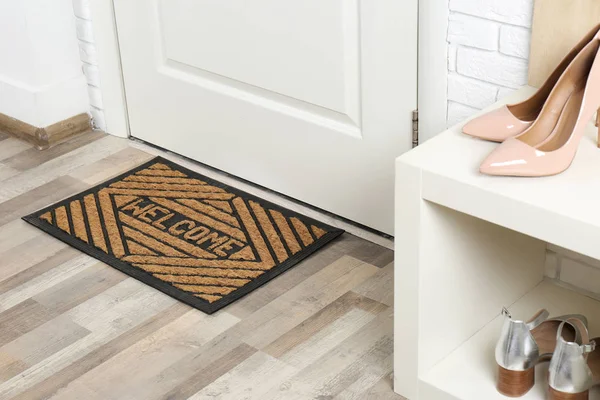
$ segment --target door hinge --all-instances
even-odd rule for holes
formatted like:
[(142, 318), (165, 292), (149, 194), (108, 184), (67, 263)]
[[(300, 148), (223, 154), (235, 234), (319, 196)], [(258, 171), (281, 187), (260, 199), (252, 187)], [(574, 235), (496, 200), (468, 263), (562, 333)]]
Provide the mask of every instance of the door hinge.
[(412, 113), (412, 147), (414, 148), (418, 146), (419, 144), (419, 114), (418, 110), (414, 110)]

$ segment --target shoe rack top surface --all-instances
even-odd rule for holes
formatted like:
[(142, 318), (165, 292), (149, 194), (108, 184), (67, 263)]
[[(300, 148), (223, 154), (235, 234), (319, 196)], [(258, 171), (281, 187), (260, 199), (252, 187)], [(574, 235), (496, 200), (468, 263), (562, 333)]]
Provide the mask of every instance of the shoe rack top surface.
[[(600, 246), (596, 243), (600, 235), (600, 150), (596, 145), (596, 128), (591, 120), (586, 135), (583, 139), (571, 167), (560, 175), (538, 178), (498, 177), (482, 175), (479, 171), (479, 165), (498, 144), (473, 138), (462, 133), (463, 122), (452, 127), (397, 159), (397, 171), (406, 166), (413, 166), (421, 175), (421, 198), (482, 219), (595, 258), (600, 260)], [(502, 101), (481, 112), (481, 114), (506, 103), (513, 103), (521, 101), (533, 94), (535, 89), (531, 87), (525, 87), (508, 96)]]

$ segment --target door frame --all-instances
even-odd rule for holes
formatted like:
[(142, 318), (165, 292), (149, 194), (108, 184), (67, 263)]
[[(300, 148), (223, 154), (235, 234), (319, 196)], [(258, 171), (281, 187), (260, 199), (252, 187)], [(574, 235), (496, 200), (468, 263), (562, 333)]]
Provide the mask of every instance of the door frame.
[(131, 136), (130, 131), (123, 74), (117, 32), (116, 18), (113, 0), (91, 0), (90, 4), (94, 38), (98, 66), (100, 77), (100, 87), (105, 116), (106, 132), (112, 135), (125, 138)]
[[(449, 9), (448, 0), (444, 1), (442, 8), (439, 0), (419, 0), (418, 42), (418, 97), (420, 139), (421, 143), (446, 129), (447, 107), (447, 33)], [(103, 102), (107, 133), (124, 138), (131, 136), (127, 108), (126, 97), (117, 30), (114, 0), (91, 0), (92, 19), (100, 79), (100, 86)]]
[(420, 144), (447, 129), (447, 92), (448, 70), (448, 49), (447, 36), (449, 13), (449, 7), (448, 0), (443, 1), (437, 0), (419, 0), (418, 55), (418, 90), (419, 126), (419, 138)]

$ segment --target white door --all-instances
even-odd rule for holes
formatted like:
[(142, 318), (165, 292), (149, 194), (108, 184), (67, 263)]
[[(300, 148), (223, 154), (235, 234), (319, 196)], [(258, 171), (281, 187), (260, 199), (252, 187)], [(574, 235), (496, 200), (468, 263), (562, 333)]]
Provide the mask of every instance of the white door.
[(411, 148), (411, 111), (417, 107), (417, 0), (114, 0), (131, 132), (133, 136), (386, 233), (393, 234), (394, 158)]

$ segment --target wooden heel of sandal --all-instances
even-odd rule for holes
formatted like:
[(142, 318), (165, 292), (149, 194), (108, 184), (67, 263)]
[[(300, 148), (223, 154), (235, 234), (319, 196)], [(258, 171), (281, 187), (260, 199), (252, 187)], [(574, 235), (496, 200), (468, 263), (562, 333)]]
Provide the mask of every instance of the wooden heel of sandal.
[(549, 400), (589, 400), (589, 391), (584, 392), (580, 393), (574, 394), (559, 392), (550, 387), (549, 390)]
[[(513, 371), (505, 369), (499, 366), (498, 370), (497, 391), (504, 395), (511, 397), (519, 397), (524, 395), (534, 386), (535, 380), (535, 370), (534, 368), (524, 371)], [(575, 399), (579, 400), (578, 398), (574, 398)]]

